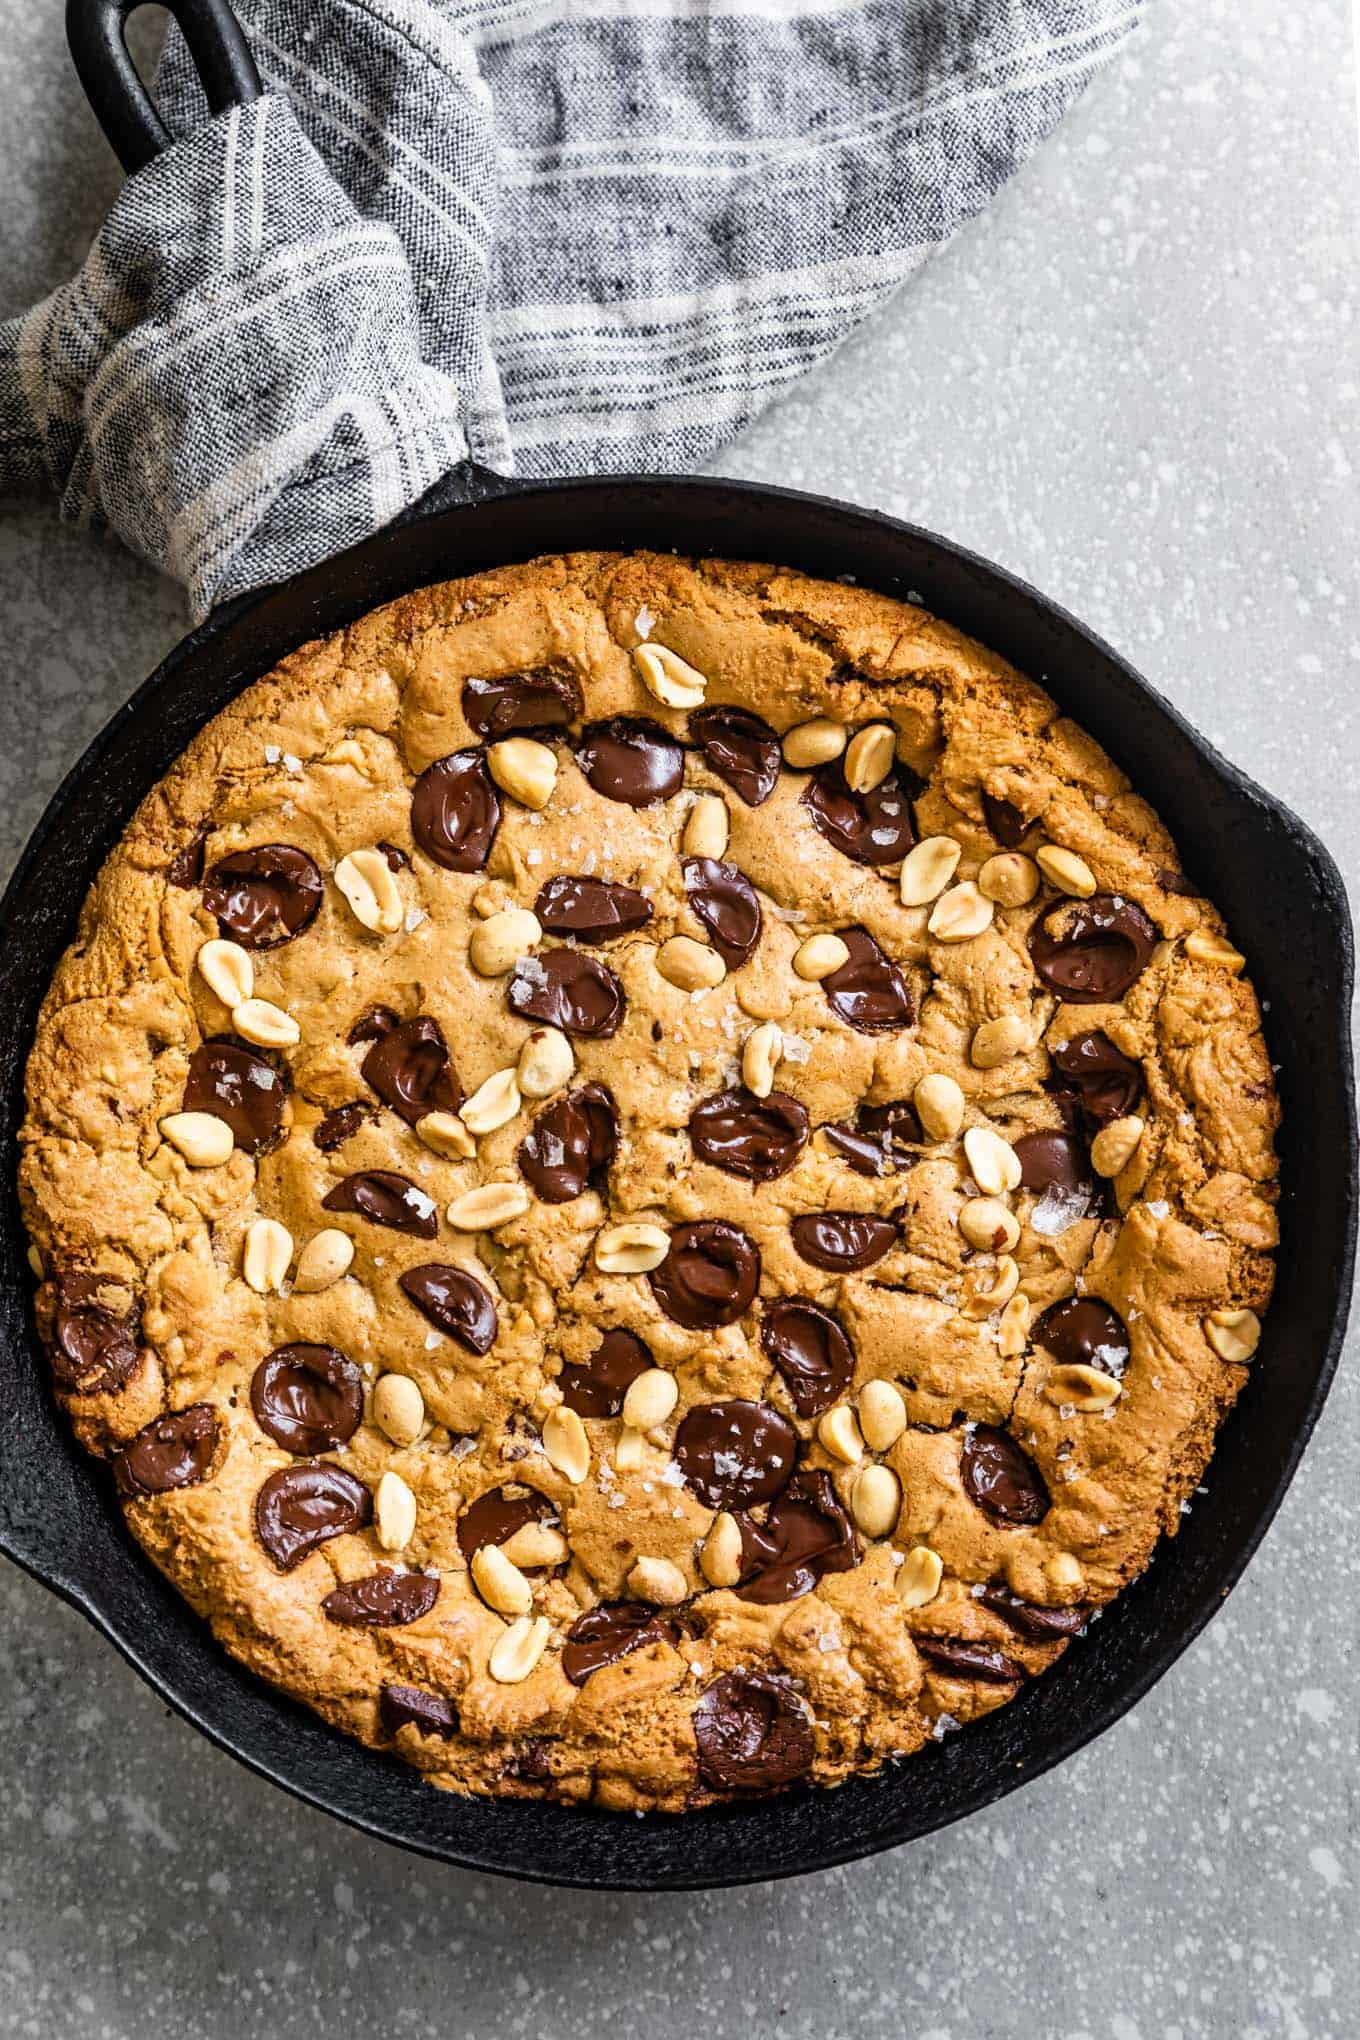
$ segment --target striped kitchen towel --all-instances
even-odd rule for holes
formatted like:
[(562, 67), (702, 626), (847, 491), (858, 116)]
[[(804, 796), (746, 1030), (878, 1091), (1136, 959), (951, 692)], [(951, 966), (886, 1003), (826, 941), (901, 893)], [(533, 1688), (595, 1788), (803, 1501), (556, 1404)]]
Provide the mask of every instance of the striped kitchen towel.
[(133, 549), (185, 582), (196, 617), (225, 597), (290, 574), (376, 530), (463, 456), (527, 476), (693, 468), (838, 342), (998, 190), (1135, 26), (1141, 0), (236, 0), (266, 87), (256, 104), (210, 118), (177, 38), (162, 65), (161, 100), (179, 141), (126, 184), (77, 278), (0, 332), (0, 487), (54, 483), (69, 519), (112, 526)]

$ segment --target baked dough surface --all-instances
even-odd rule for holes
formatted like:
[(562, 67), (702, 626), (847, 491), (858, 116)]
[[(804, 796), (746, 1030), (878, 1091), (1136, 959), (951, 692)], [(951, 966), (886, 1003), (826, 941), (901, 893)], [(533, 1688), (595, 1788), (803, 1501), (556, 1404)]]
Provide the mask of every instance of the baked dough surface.
[[(542, 560), (419, 591), (294, 654), (213, 720), (145, 801), (96, 882), (46, 1000), (30, 1060), (20, 1185), (57, 1392), (88, 1449), (113, 1458), (131, 1531), (231, 1653), (335, 1724), (455, 1789), (660, 1810), (872, 1770), (1013, 1697), (1174, 1533), (1245, 1373), (1271, 1285), (1278, 1109), (1255, 996), (1216, 910), (1189, 885), (1163, 824), (1090, 738), (1008, 664), (918, 608), (768, 566), (590, 554)], [(446, 1121), (490, 1079), (516, 1068), (540, 1003), (578, 1028), (566, 1080), (474, 1139)], [(889, 781), (855, 796), (842, 762), (796, 771), (734, 708), (783, 736), (814, 718), (896, 730)], [(205, 942), (244, 936), (254, 996), (293, 1019), (296, 1045), (249, 1045), (197, 960)], [(493, 788), (483, 742), (487, 721), (551, 748), (556, 777), (541, 809)], [(342, 858), (377, 845), (399, 896), (394, 933), (365, 927), (334, 878)], [(544, 933), (505, 974), (474, 968), (469, 938), (504, 908), (538, 910)], [(227, 1159), (195, 1167), (163, 1127), (208, 1101), (237, 1126)], [(643, 643), (673, 651), (706, 682), (700, 710), (656, 700), (633, 653)], [(943, 892), (903, 905), (902, 850), (944, 836), (960, 853)], [(726, 805), (725, 876), (694, 870), (682, 838), (701, 792)], [(528, 1208), (482, 1232), (451, 1226), (447, 1208), (479, 1185), (522, 1186)], [(674, 1381), (676, 1404), (648, 1433), (624, 1427), (619, 1399), (641, 1367)], [(605, 1272), (610, 1228), (635, 1222), (665, 1235), (661, 1269)], [(263, 1294), (242, 1272), (251, 1226), (286, 1227), (287, 1273)], [(931, 1075), (962, 1092), (961, 1133), (932, 1138), (912, 1103)], [(323, 1229), (353, 1243), (348, 1272), (308, 1289), (297, 1259)], [(826, 980), (794, 968), (809, 937), (850, 932), (850, 963)], [(746, 1039), (767, 1021), (777, 1050), (769, 1099), (743, 1086)], [(980, 1224), (976, 1155), (1002, 1170), (995, 1248), (968, 1243)], [(1095, 885), (1089, 907), (1032, 865), (1048, 845), (1073, 856)], [(526, 1561), (468, 1562), (532, 1523)], [(614, 717), (646, 718), (671, 744), (600, 731)], [(417, 1130), (431, 1106), (446, 1150)]]

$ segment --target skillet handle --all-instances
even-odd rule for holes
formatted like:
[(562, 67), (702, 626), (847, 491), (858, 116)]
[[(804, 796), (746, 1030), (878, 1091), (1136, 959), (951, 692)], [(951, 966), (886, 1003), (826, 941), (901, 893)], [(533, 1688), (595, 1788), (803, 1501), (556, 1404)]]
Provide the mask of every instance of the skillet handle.
[[(128, 175), (140, 170), (171, 145), (172, 138), (135, 69), (125, 41), (126, 21), (142, 0), (66, 0), (67, 39), (76, 70), (100, 126)], [(181, 30), (214, 115), (238, 104), (249, 104), (262, 95), (261, 79), (243, 32), (227, 0), (163, 0)]]

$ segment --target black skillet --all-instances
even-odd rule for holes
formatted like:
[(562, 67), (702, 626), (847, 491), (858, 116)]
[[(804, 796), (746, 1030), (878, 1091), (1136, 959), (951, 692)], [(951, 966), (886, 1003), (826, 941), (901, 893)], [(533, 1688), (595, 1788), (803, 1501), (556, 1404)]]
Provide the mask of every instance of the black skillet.
[[(0, 1135), (4, 1142), (4, 1210), (0, 1228), (0, 1549), (86, 1615), (167, 1701), (215, 1742), (282, 1787), (373, 1834), (456, 1864), (566, 1885), (642, 1889), (718, 1886), (798, 1874), (911, 1840), (994, 1801), (1088, 1743), (1137, 1701), (1197, 1634), (1237, 1581), (1282, 1498), (1327, 1392), (1342, 1340), (1355, 1244), (1355, 1135), (1348, 1025), (1353, 955), (1346, 899), (1333, 859), (1293, 815), (1236, 771), (1115, 654), (1059, 608), (999, 569), (928, 533), (875, 514), (774, 488), (699, 479), (609, 479), (520, 488), (466, 467), (454, 473), (402, 523), (286, 584), (231, 604), (180, 645), (92, 744), (53, 797), (0, 903)], [(1283, 1098), (1281, 1241), (1276, 1294), (1250, 1384), (1222, 1433), (1206, 1486), (1174, 1542), (1046, 1676), (993, 1716), (919, 1754), (890, 1776), (677, 1818), (635, 1820), (537, 1804), (467, 1800), (434, 1791), (403, 1765), (348, 1741), (229, 1660), (126, 1534), (107, 1474), (77, 1448), (53, 1402), (34, 1326), (14, 1182), (24, 1065), (41, 997), (96, 872), (141, 799), (203, 723), (294, 646), (420, 584), (561, 549), (641, 547), (774, 560), (920, 601), (1029, 671), (1106, 747), (1172, 827), (1189, 869), (1222, 907), (1268, 1005), (1266, 1028)], [(72, 47), (105, 126), (129, 165), (147, 161), (166, 138), (125, 60), (121, 0), (73, 0)], [(257, 90), (248, 54), (224, 26), (220, 0), (182, 0), (178, 13), (219, 103)]]

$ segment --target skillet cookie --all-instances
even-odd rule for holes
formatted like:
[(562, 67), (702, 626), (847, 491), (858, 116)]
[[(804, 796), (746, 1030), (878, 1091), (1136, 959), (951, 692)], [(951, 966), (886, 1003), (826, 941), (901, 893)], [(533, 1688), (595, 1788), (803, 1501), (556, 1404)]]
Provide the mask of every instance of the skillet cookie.
[(1016, 1696), (1175, 1532), (1251, 1363), (1272, 1281), (1278, 1101), (1245, 962), (1156, 815), (1093, 741), (1026, 677), (918, 607), (764, 565), (583, 553), (485, 573), (417, 592), (292, 655), (212, 721), (148, 797), (104, 867), (47, 997), (30, 1060), (21, 1189), (53, 1382), (83, 1444), (106, 1458), (133, 1535), (232, 1655), (337, 1726), (455, 1790), (667, 1811), (874, 1771)]

